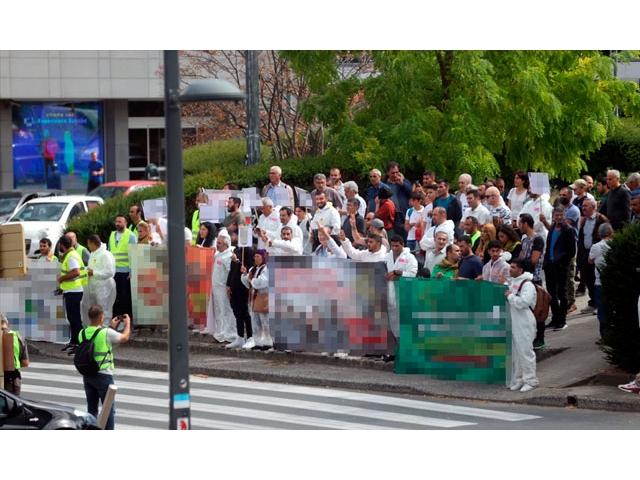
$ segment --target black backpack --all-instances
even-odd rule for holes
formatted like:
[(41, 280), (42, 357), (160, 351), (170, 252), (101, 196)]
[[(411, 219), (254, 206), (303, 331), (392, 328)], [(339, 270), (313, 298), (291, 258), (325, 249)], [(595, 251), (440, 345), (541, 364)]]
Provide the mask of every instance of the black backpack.
[(85, 328), (81, 332), (82, 341), (77, 348), (74, 357), (74, 364), (79, 373), (86, 376), (92, 376), (98, 373), (104, 361), (108, 359), (110, 353), (109, 351), (100, 364), (95, 360), (94, 353), (94, 348), (95, 346), (94, 339), (100, 331), (104, 329), (103, 327), (99, 327), (87, 341)]

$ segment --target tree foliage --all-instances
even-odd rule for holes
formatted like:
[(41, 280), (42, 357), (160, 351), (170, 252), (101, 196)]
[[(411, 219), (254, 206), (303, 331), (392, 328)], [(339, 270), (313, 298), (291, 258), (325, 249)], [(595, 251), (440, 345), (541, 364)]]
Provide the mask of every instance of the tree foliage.
[[(553, 177), (572, 179), (586, 168), (584, 157), (601, 145), (618, 124), (615, 107), (628, 114), (638, 113), (640, 106), (640, 91), (637, 84), (618, 80), (613, 74), (612, 59), (597, 51), (370, 51), (353, 55), (349, 52), (284, 51), (280, 54), (289, 61), (293, 71), (306, 79), (313, 93), (306, 100), (302, 109), (304, 121), (321, 123), (327, 128), (328, 148), (346, 155), (382, 161), (395, 160), (404, 164), (415, 163), (449, 177), (465, 171), (479, 177), (496, 175), (500, 169), (496, 158), (501, 157), (508, 168), (530, 171), (546, 171)], [(340, 75), (344, 65), (342, 60), (346, 54), (367, 66), (370, 75), (350, 76)], [(618, 57), (625, 60), (632, 54), (621, 52)]]
[(620, 125), (615, 131), (600, 148), (589, 155), (586, 161), (588, 165), (588, 172), (594, 176), (594, 178), (599, 178), (606, 175), (606, 171), (613, 168), (623, 172), (624, 176), (632, 172), (640, 171), (640, 125), (632, 119), (628, 118), (621, 118)]

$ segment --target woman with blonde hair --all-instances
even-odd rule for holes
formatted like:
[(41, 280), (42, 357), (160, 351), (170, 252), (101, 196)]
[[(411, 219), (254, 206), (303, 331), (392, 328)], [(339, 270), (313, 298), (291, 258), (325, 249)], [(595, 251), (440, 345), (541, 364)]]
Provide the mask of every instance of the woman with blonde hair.
[(480, 257), (485, 265), (490, 259), (488, 252), (488, 245), (492, 240), (496, 240), (497, 232), (493, 222), (489, 222), (484, 224), (481, 228), (481, 234), (478, 240), (478, 245), (476, 251), (476, 255)]

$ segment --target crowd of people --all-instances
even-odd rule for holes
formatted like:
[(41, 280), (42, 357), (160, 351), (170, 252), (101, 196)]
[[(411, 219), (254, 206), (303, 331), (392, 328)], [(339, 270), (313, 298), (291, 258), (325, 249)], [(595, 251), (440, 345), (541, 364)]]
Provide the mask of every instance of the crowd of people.
[[(397, 162), (389, 162), (384, 176), (377, 168), (370, 171), (368, 188), (361, 197), (356, 181), (343, 182), (339, 168), (314, 175), (310, 206), (299, 202), (293, 188), (282, 181), (282, 169), (276, 165), (269, 170), (269, 182), (260, 189), (261, 207), (248, 217), (243, 211), (241, 199), (232, 192), (226, 202), (226, 217), (217, 223), (201, 222), (196, 209), (189, 228), (185, 228), (184, 245), (212, 249), (214, 264), (206, 327), (199, 332), (231, 348), (273, 348), (273, 340), (269, 334), (267, 257), (272, 256), (312, 256), (386, 263), (389, 292), (389, 318), (391, 331), (397, 336), (400, 332), (393, 283), (401, 276), (431, 278), (437, 281), (456, 280), (488, 281), (509, 285), (506, 294), (514, 322), (514, 376), (510, 388), (525, 391), (537, 386), (534, 350), (545, 347), (545, 331), (566, 329), (566, 316), (576, 311), (575, 298), (579, 295), (589, 295), (588, 305), (581, 313), (594, 313), (603, 321), (599, 271), (602, 267), (608, 242), (616, 232), (640, 221), (640, 174), (632, 173), (623, 184), (618, 171), (610, 170), (596, 182), (587, 174), (561, 189), (552, 205), (549, 194), (533, 191), (527, 172), (515, 171), (512, 188), (506, 191), (504, 179), (487, 179), (475, 185), (470, 174), (462, 173), (457, 180), (457, 189), (452, 192), (451, 182), (427, 169), (415, 184), (404, 177)], [(85, 313), (93, 304), (102, 307), (107, 326), (112, 318), (126, 314), (136, 324), (132, 314), (128, 247), (133, 244), (166, 244), (166, 218), (145, 220), (141, 206), (133, 205), (128, 216), (119, 215), (106, 245), (96, 234), (88, 238), (88, 250), (83, 252), (71, 231), (61, 245), (62, 258), (56, 259), (46, 238), (40, 242), (41, 260), (62, 262), (62, 274), (58, 278), (72, 335), (66, 349), (74, 353)], [(545, 287), (551, 295), (551, 321), (536, 320), (529, 309), (537, 302), (533, 284)], [(250, 226), (253, 237), (252, 247), (238, 245), (239, 227)], [(198, 193), (195, 205), (207, 203), (206, 193)], [(603, 322), (596, 342), (602, 344), (606, 328)], [(223, 189), (237, 191), (238, 187), (229, 181)], [(595, 185), (598, 201), (591, 192)]]

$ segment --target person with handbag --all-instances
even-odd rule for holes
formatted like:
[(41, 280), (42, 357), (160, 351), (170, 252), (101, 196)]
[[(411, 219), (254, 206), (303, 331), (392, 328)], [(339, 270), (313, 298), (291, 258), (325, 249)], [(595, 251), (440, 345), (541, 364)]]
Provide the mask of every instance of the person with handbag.
[(267, 251), (263, 249), (259, 249), (255, 251), (254, 260), (254, 266), (247, 270), (246, 266), (242, 265), (241, 270), (242, 275), (241, 280), (244, 285), (249, 289), (249, 300), (252, 322), (253, 336), (247, 339), (242, 348), (246, 349), (250, 349), (254, 347), (264, 347), (269, 348), (273, 347), (273, 341), (270, 335), (269, 326), (268, 276), (267, 263)]

